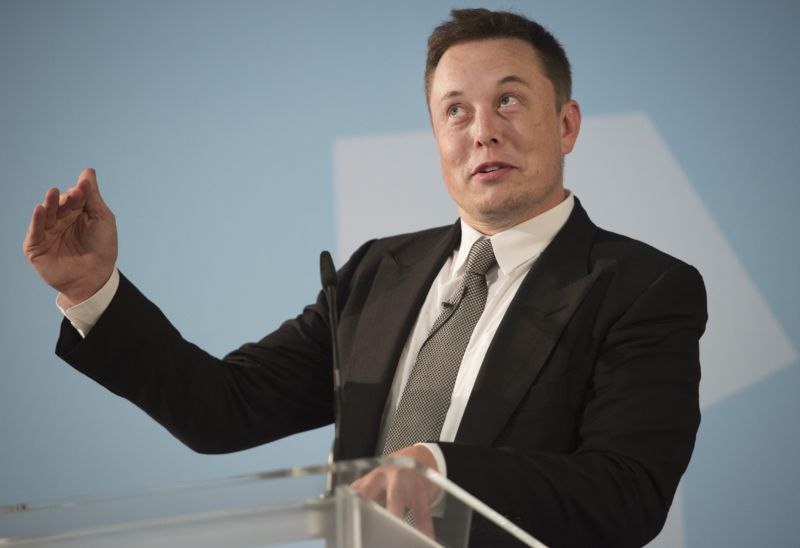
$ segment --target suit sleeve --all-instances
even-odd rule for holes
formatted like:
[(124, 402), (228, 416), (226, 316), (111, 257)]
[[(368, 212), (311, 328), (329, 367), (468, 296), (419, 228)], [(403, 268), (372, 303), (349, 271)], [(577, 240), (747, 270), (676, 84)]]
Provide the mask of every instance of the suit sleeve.
[(82, 339), (65, 318), (55, 352), (71, 365), (118, 395), (127, 399), (148, 413), (190, 448), (202, 453), (221, 453), (249, 448), (290, 434), (324, 425), (332, 420), (331, 401), (330, 346), (326, 308), (322, 297), (295, 319), (286, 322), (273, 333), (254, 343), (246, 344), (220, 360), (184, 339), (158, 308), (151, 302), (125, 277), (121, 276), (119, 288), (111, 303), (86, 338)]
[(698, 398), (700, 372), (698, 343), (706, 322), (705, 290), (699, 273), (683, 263), (657, 277), (615, 320), (598, 346), (593, 372), (579, 424), (574, 452), (521, 451), (511, 447), (481, 447), (453, 444), (441, 444), (447, 463), (449, 478), (516, 522), (548, 546), (643, 546), (661, 530), (679, 480), (688, 465), (700, 420)]
[[(315, 303), (306, 307), (300, 315), (283, 323), (277, 330), (256, 342), (247, 343), (219, 360), (184, 338), (162, 312), (122, 274), (118, 290), (108, 307), (84, 340), (65, 318), (56, 348), (58, 356), (114, 393), (137, 405), (193, 450), (203, 453), (223, 453), (247, 449), (276, 439), (331, 423), (333, 419), (330, 327), (326, 302), (321, 291)], [(354, 273), (372, 245), (372, 240), (361, 246), (337, 273), (340, 303), (347, 299)]]

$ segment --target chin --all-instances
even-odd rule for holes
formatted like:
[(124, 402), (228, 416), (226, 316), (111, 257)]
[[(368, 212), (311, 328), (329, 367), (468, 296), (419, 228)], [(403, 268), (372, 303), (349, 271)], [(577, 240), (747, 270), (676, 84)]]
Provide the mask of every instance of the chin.
[(542, 207), (542, 202), (532, 203), (523, 203), (519, 201), (508, 200), (503, 202), (485, 203), (475, 209), (472, 218), (484, 223), (494, 226), (508, 228), (531, 218), (537, 214), (537, 210)]
[(501, 209), (488, 209), (478, 211), (472, 218), (484, 225), (500, 228), (506, 228), (512, 226), (518, 222), (519, 213), (515, 210)]

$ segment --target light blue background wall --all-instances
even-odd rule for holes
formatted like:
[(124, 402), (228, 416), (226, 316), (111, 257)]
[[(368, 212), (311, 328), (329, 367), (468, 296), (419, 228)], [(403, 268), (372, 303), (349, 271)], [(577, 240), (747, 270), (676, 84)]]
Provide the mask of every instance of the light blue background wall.
[[(317, 260), (320, 249), (335, 247), (333, 144), (337, 139), (364, 135), (424, 130), (428, 124), (421, 85), (425, 40), (432, 27), (447, 15), (451, 2), (410, 1), (396, 4), (368, 2), (54, 2), (1, 0), (0, 15), (0, 249), (2, 280), (0, 287), (0, 504), (135, 489), (323, 461), (332, 431), (325, 429), (231, 456), (194, 455), (142, 413), (56, 360), (52, 352), (60, 319), (52, 292), (32, 272), (19, 249), (30, 212), (49, 186), (69, 187), (84, 166), (96, 167), (105, 198), (116, 213), (120, 232), (120, 268), (165, 311), (186, 337), (218, 355), (272, 329), (312, 299), (318, 287)], [(794, 346), (800, 346), (800, 293), (795, 282), (800, 270), (798, 156), (800, 45), (795, 26), (800, 10), (796, 2), (509, 2), (484, 2), (487, 7), (514, 8), (543, 22), (562, 40), (573, 62), (576, 95), (587, 117), (634, 111), (649, 116)], [(794, 363), (705, 410), (697, 450), (684, 485), (686, 546), (797, 545), (796, 519), (800, 512), (800, 397), (800, 369)]]

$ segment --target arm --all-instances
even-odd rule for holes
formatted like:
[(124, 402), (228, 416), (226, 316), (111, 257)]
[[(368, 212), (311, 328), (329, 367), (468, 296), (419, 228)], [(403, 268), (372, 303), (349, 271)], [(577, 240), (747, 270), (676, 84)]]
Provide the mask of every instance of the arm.
[(244, 345), (220, 360), (185, 339), (156, 306), (121, 274), (118, 290), (108, 307), (85, 339), (65, 320), (55, 352), (71, 365), (118, 395), (136, 404), (192, 449), (205, 453), (223, 453), (249, 448), (291, 434), (330, 423), (332, 416), (329, 341), (318, 333), (326, 334), (327, 324), (317, 305), (309, 307), (298, 318), (286, 322), (277, 330), (260, 341)]
[[(67, 322), (62, 322), (61, 336), (56, 347), (57, 354), (74, 367), (112, 391), (136, 404), (193, 450), (205, 453), (223, 453), (245, 449), (289, 435), (328, 424), (333, 421), (331, 354), (327, 308), (323, 293), (297, 317), (284, 323), (275, 331), (256, 342), (246, 344), (219, 360), (185, 339), (157, 307), (122, 275), (119, 287), (111, 302), (85, 339)], [(339, 271), (340, 304), (346, 302), (353, 273), (372, 243), (366, 243)]]
[(593, 326), (592, 336), (602, 336), (596, 355), (585, 356), (595, 362), (577, 428), (577, 446), (569, 452), (522, 450), (517, 447), (479, 447), (456, 444), (440, 444), (447, 462), (448, 477), (500, 512), (511, 517), (540, 540), (551, 545), (642, 546), (661, 530), (680, 478), (689, 461), (699, 420), (698, 396), (699, 368), (698, 341), (706, 321), (704, 287), (697, 271), (682, 264), (661, 274), (600, 332)]
[[(259, 342), (247, 345), (219, 360), (184, 339), (157, 308), (122, 276), (117, 291), (85, 340), (64, 320), (56, 352), (66, 361), (116, 393), (133, 401), (196, 451), (223, 452), (250, 447), (278, 437), (331, 422), (328, 325), (322, 300)], [(43, 203), (35, 207), (22, 249), (39, 275), (59, 292), (58, 303), (63, 309), (84, 302), (106, 283), (113, 271), (118, 249), (114, 215), (100, 197), (94, 170), (84, 170), (75, 185), (61, 195), (56, 188), (48, 190)]]

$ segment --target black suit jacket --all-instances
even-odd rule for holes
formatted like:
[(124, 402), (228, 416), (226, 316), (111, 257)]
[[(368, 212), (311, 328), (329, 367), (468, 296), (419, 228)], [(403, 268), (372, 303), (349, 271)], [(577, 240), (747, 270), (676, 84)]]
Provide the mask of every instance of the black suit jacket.
[[(644, 544), (660, 531), (680, 478), (689, 461), (699, 423), (698, 388), (700, 374), (697, 344), (706, 323), (705, 291), (697, 270), (643, 243), (596, 228), (577, 201), (570, 218), (527, 275), (499, 327), (487, 353), (454, 442), (442, 444), (450, 478), (549, 545), (622, 546)], [(158, 309), (124, 277), (111, 304), (84, 341), (65, 321), (56, 350), (67, 362), (146, 411), (194, 450), (212, 453), (243, 449), (332, 422), (331, 349), (326, 305), (322, 295), (299, 316), (256, 343), (246, 344), (220, 361), (183, 339)], [(460, 239), (459, 225), (367, 242), (338, 272), (339, 342), (343, 362), (344, 396), (341, 430), (343, 459), (374, 455), (381, 418), (399, 356), (432, 281)]]

